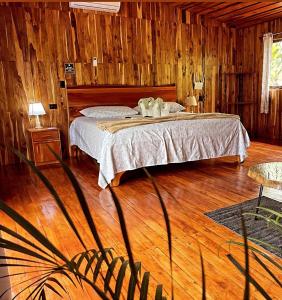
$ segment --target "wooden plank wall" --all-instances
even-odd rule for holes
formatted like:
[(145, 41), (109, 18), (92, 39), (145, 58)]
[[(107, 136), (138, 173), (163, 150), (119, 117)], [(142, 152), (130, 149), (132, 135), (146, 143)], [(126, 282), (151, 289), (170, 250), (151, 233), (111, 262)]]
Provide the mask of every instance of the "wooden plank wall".
[(254, 123), (254, 130), (253, 135), (260, 138), (269, 139), (282, 140), (282, 89), (273, 89), (270, 93), (271, 98), (270, 103), (270, 114), (260, 114), (260, 107), (261, 82), (262, 74), (263, 46), (262, 37), (265, 32), (282, 32), (282, 18), (259, 24), (250, 27), (239, 29), (237, 32), (237, 68), (245, 72), (257, 72), (257, 84), (253, 84), (251, 81), (246, 83), (244, 93), (246, 98), (254, 98), (256, 103), (253, 114), (247, 109), (244, 110), (244, 119), (248, 119), (249, 121)]
[[(233, 69), (235, 64), (236, 30), (199, 18), (182, 17), (181, 12), (163, 3), (122, 3), (121, 12), (116, 15), (69, 9), (67, 3), (31, 3), (11, 4), (1, 3), (0, 9), (0, 143), (26, 151), (26, 128), (33, 126), (34, 120), (27, 116), (28, 104), (33, 99), (41, 100), (47, 113), (42, 119), (44, 126), (59, 126), (65, 142), (68, 131), (67, 126), (66, 93), (59, 86), (59, 80), (66, 80), (69, 86), (117, 84), (126, 85), (154, 85), (177, 84), (178, 100), (183, 101), (187, 94), (193, 94), (192, 78), (200, 80), (204, 75), (206, 82), (206, 111), (214, 111), (220, 98), (218, 78), (219, 69)], [(5, 148), (0, 150), (0, 166), (15, 162), (15, 158)], [(65, 76), (63, 66), (65, 62), (75, 62), (76, 75)], [(92, 67), (90, 59), (94, 56), (98, 57), (98, 68)], [(58, 103), (58, 109), (51, 111), (48, 107), (48, 103)], [(66, 152), (67, 146), (64, 141), (64, 151)]]

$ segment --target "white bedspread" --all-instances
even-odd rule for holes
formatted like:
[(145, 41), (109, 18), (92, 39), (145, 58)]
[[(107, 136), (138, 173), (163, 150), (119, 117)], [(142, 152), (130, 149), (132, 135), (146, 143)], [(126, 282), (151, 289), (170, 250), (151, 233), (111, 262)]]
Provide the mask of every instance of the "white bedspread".
[(70, 139), (71, 145), (77, 145), (79, 148), (98, 161), (100, 165), (100, 171), (98, 183), (100, 187), (104, 188), (109, 184), (116, 174), (120, 172), (149, 166), (162, 165), (172, 163), (178, 163), (227, 156), (240, 155), (241, 160), (244, 160), (247, 155), (246, 150), (250, 143), (247, 132), (240, 121), (236, 119), (183, 120), (146, 125), (124, 129), (112, 134), (106, 131), (102, 131), (96, 127), (94, 118), (78, 117), (72, 123), (70, 127)]

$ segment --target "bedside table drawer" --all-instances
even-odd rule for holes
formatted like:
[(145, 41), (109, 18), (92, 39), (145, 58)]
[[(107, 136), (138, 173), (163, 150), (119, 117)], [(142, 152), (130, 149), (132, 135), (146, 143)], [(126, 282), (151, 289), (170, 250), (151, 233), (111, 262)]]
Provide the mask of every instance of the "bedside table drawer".
[(32, 138), (33, 142), (43, 142), (51, 140), (58, 140), (60, 139), (59, 130), (47, 130), (49, 131), (44, 131), (32, 132)]
[(52, 142), (38, 143), (34, 143), (33, 146), (34, 159), (35, 165), (44, 165), (52, 163), (59, 163), (56, 158), (50, 150), (49, 147), (60, 156), (61, 156), (61, 146), (60, 141), (50, 141)]

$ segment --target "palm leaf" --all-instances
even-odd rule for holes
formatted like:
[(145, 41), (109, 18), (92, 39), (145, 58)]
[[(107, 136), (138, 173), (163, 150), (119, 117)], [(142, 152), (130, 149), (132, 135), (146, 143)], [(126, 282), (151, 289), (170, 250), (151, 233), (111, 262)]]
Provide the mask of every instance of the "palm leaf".
[(121, 229), (124, 242), (127, 252), (128, 256), (129, 264), (131, 271), (132, 275), (134, 276), (138, 286), (139, 288), (139, 282), (135, 267), (135, 264), (132, 249), (131, 251), (131, 247), (129, 237), (127, 230), (124, 214), (118, 198), (112, 188), (109, 185), (109, 189), (111, 193), (118, 215)]
[(53, 259), (53, 256), (51, 255), (43, 249), (39, 247), (35, 244), (25, 238), (21, 235), (16, 232), (15, 232), (8, 228), (3, 225), (0, 225), (0, 231), (1, 231), (5, 232), (11, 236), (12, 236), (23, 242), (28, 245), (43, 253)]
[(56, 278), (52, 277), (48, 277), (47, 281), (53, 282), (53, 283), (57, 285), (66, 293), (67, 293), (66, 289), (64, 287)]
[(49, 263), (53, 265), (57, 266), (57, 263), (47, 258), (42, 255), (27, 248), (15, 243), (5, 239), (1, 238), (0, 239), (0, 244), (2, 248), (7, 249), (9, 249), (18, 252), (37, 258), (41, 260)]
[(278, 229), (282, 229), (282, 224), (279, 223), (279, 219), (278, 221), (271, 218), (271, 215), (270, 217), (264, 216), (263, 215), (249, 212), (247, 213), (243, 213), (246, 215), (254, 216), (258, 218), (260, 218), (271, 224), (276, 225), (274, 226), (278, 226)]
[(205, 271), (203, 258), (202, 253), (200, 247), (199, 249), (200, 254), (201, 268), (201, 274), (202, 278), (201, 276), (202, 282), (202, 300), (206, 300), (206, 284)]
[(0, 260), (15, 260), (19, 261), (30, 262), (39, 264), (44, 267), (44, 266), (53, 267), (55, 266), (50, 264), (45, 264), (45, 263), (33, 260), (26, 259), (26, 258), (11, 256), (0, 256)]
[[(282, 218), (282, 213), (279, 213), (279, 212), (272, 209), (270, 209), (265, 207), (259, 206), (260, 207), (256, 207), (263, 211), (268, 212), (273, 215), (274, 215), (279, 218)], [(243, 214), (247, 214), (249, 213), (245, 213)]]
[(267, 247), (272, 249), (276, 251), (281, 253), (282, 255), (282, 249), (280, 247), (274, 246), (268, 243), (255, 238), (250, 237), (249, 240), (254, 242), (260, 245), (262, 245), (267, 246)]
[[(30, 166), (33, 171), (40, 179), (44, 184), (54, 198), (57, 204), (61, 210), (75, 234), (84, 248), (85, 249), (86, 249), (86, 245), (85, 245), (72, 220), (65, 207), (58, 194), (53, 186), (50, 182), (39, 169), (35, 166), (33, 162), (27, 159), (22, 153), (15, 149), (12, 149), (12, 152), (16, 154), (20, 159)], [(51, 149), (50, 146), (49, 149)]]
[(145, 272), (143, 276), (142, 282), (141, 285), (140, 296), (140, 300), (147, 300), (148, 294), (148, 290), (149, 284), (150, 274), (149, 272)]
[[(265, 299), (270, 300), (272, 299), (267, 293), (255, 279), (249, 275), (248, 278), (250, 283), (252, 283), (255, 287), (265, 298)], [(246, 271), (234, 257), (230, 254), (227, 255), (228, 258), (237, 269), (246, 277)]]
[(85, 261), (86, 259), (87, 264), (89, 260), (88, 257), (88, 251), (83, 253), (82, 253), (79, 258), (76, 264), (76, 269), (79, 270), (81, 265), (84, 259)]
[[(51, 242), (39, 231), (28, 221), (11, 208), (4, 203), (5, 202), (0, 201), (0, 210), (2, 210), (16, 222), (20, 225), (36, 239), (44, 246), (60, 258), (67, 264), (70, 269), (72, 269), (72, 266), (69, 261)], [(102, 299), (108, 299), (108, 298), (100, 288), (99, 288), (81, 274), (76, 272), (75, 274), (77, 275), (90, 285), (93, 287), (93, 288), (98, 294)], [(6, 248), (10, 246), (5, 243), (1, 243), (1, 246)]]
[(155, 296), (155, 300), (166, 300), (166, 299), (163, 295), (163, 286), (159, 284), (160, 285), (157, 285)]
[(104, 282), (104, 288), (105, 294), (108, 291), (111, 279), (113, 276), (114, 270), (119, 260), (122, 262), (124, 262), (124, 258), (122, 257), (115, 257), (110, 264), (107, 271)]
[[(282, 265), (278, 263), (274, 260), (268, 255), (262, 251), (254, 247), (250, 246), (249, 245), (249, 249), (253, 251), (254, 252), (258, 253), (266, 259), (272, 264), (280, 270), (282, 270)], [(238, 242), (231, 240), (226, 243), (237, 245), (240, 246), (242, 246), (245, 244), (241, 242)]]
[[(82, 245), (85, 251), (74, 256), (71, 261), (58, 249), (38, 230), (28, 221), (14, 210), (3, 202), (0, 202), (0, 209), (18, 224), (33, 237), (52, 254), (61, 259), (64, 264), (60, 266), (48, 252), (17, 233), (4, 226), (0, 227), (4, 231), (11, 236), (23, 242), (26, 246), (19, 245), (6, 239), (0, 239), (0, 247), (12, 250), (38, 259), (39, 261), (32, 259), (18, 257), (19, 262), (15, 263), (2, 263), (0, 266), (21, 266), (33, 268), (35, 264), (40, 263), (46, 265), (45, 270), (41, 264), (39, 270), (45, 273), (33, 277), (19, 283), (24, 285), (28, 280), (29, 284), (22, 289), (13, 299), (17, 298), (29, 289), (33, 289), (27, 298), (39, 299), (46, 300), (46, 290), (50, 290), (54, 294), (62, 298), (62, 292), (67, 292), (64, 286), (55, 276), (59, 274), (68, 278), (71, 283), (76, 285), (71, 276), (74, 276), (82, 286), (82, 282), (88, 283), (102, 299), (108, 300), (106, 293), (109, 292), (114, 299), (119, 299), (121, 294), (128, 265), (130, 266), (130, 278), (128, 288), (128, 300), (134, 299), (136, 284), (140, 290), (140, 299), (147, 299), (148, 293), (150, 273), (145, 271), (140, 288), (139, 283), (138, 274), (141, 274), (141, 263), (135, 263), (131, 248), (124, 215), (119, 200), (114, 191), (111, 187), (109, 188), (116, 208), (124, 241), (128, 256), (128, 261), (121, 257), (114, 257), (111, 248), (104, 248), (99, 235), (83, 192), (77, 180), (70, 169), (52, 149), (50, 149), (60, 162), (70, 181), (74, 189), (87, 222), (99, 250), (88, 250), (79, 233), (67, 210), (54, 187), (37, 167), (16, 149), (12, 151), (32, 169), (51, 193), (71, 228)], [(114, 292), (110, 289), (110, 282), (119, 261), (121, 262), (118, 272)], [(98, 280), (99, 273), (104, 281), (104, 292), (94, 283)], [(164, 300), (162, 288), (160, 285), (156, 293), (160, 299)], [(168, 226), (169, 230), (168, 238), (169, 242), (170, 258), (171, 258), (171, 239), (170, 226)], [(105, 278), (103, 274), (102, 267), (105, 261), (107, 265), (107, 272)], [(17, 257), (0, 256), (0, 259), (6, 258), (9, 261), (16, 260)], [(92, 280), (86, 277), (91, 269), (92, 273)], [(161, 198), (162, 208), (166, 213), (165, 205)], [(11, 274), (15, 276), (34, 271)], [(164, 219), (169, 222), (167, 214)]]
[(46, 297), (46, 295), (44, 289), (42, 289), (39, 299), (40, 300), (47, 300)]
[(123, 282), (125, 275), (126, 270), (128, 265), (129, 265), (129, 261), (127, 260), (123, 262), (118, 274), (117, 281), (116, 279), (115, 294), (115, 299), (119, 299), (121, 293)]
[(67, 258), (48, 240), (45, 236), (28, 221), (14, 210), (7, 205), (2, 201), (0, 201), (0, 210), (1, 210), (23, 228), (44, 246), (50, 251), (65, 262), (67, 263), (69, 262)]
[(36, 300), (38, 295), (40, 294), (44, 286), (44, 282), (46, 281), (43, 282), (35, 287), (31, 293), (30, 293), (26, 299), (26, 300), (31, 299), (31, 296), (33, 300)]
[[(135, 281), (135, 276), (132, 275), (134, 274), (131, 274), (129, 284), (127, 291), (127, 300), (134, 300), (135, 289), (137, 284), (136, 279)], [(135, 264), (136, 274), (141, 274), (141, 262), (136, 262)]]
[(76, 284), (75, 283), (69, 274), (64, 270), (61, 270), (57, 271), (57, 272), (63, 275), (68, 278), (75, 287), (76, 287)]
[(267, 299), (272, 299), (256, 280), (252, 277), (251, 276), (249, 270), (249, 249), (247, 235), (244, 217), (241, 209), (241, 219), (244, 243), (243, 244), (244, 248), (245, 260), (245, 269), (241, 266), (239, 262), (230, 254), (227, 255), (228, 258), (233, 264), (245, 277), (245, 282), (244, 299), (246, 300), (250, 299), (250, 283), (252, 283), (261, 294)]
[[(37, 285), (29, 295), (26, 299), (27, 300), (31, 298), (33, 296), (33, 299), (36, 299), (37, 297), (40, 293), (42, 289), (44, 289), (45, 284), (48, 288), (49, 283), (48, 285), (47, 280), (52, 281), (56, 280), (55, 281), (57, 280), (52, 277), (48, 277), (44, 279), (44, 281)], [(65, 275), (64, 272), (65, 271), (60, 270), (57, 270), (48, 275), (51, 275), (60, 274)], [(72, 279), (71, 279), (69, 275), (65, 276), (68, 277), (72, 283), (76, 286)], [(67, 291), (62, 287), (63, 291), (67, 293)], [(56, 292), (60, 294), (56, 289)], [(54, 289), (53, 285), (52, 287), (52, 288)], [(60, 282), (59, 285), (61, 285)], [(34, 294), (35, 294), (34, 297), (33, 294)]]
[(280, 281), (275, 275), (265, 264), (253, 251), (253, 254), (256, 260), (263, 268), (274, 280), (282, 289), (282, 285)]
[(5, 290), (1, 292), (3, 293), (0, 295), (0, 299), (8, 292), (13, 288), (17, 286), (21, 285), (36, 278), (44, 276), (48, 274), (50, 274), (53, 272), (51, 271), (47, 271), (49, 272), (45, 272), (45, 273), (34, 276), (33, 277), (26, 280), (25, 280), (13, 285), (14, 286), (11, 286)]
[(248, 245), (247, 234), (246, 229), (245, 222), (241, 209), (241, 221), (243, 234), (244, 244), (245, 263), (245, 282), (244, 299), (246, 300), (250, 299), (250, 281), (249, 262), (249, 252)]
[(61, 298), (63, 298), (63, 296), (51, 285), (47, 283), (46, 284), (45, 282), (44, 287), (46, 287), (50, 290), (54, 292), (56, 294)]
[(171, 289), (172, 299), (174, 299), (174, 290), (173, 277), (172, 258), (172, 246), (171, 229), (169, 217), (164, 200), (163, 199), (156, 183), (154, 179), (150, 174), (146, 168), (143, 168), (144, 171), (147, 176), (151, 182), (158, 197), (162, 210), (165, 222), (167, 234), (168, 241), (169, 257), (170, 267), (171, 285)]
[[(25, 282), (33, 280), (34, 278), (38, 278), (38, 277), (42, 276), (42, 277), (34, 281), (30, 284), (28, 285), (15, 295), (12, 299), (13, 300), (15, 299), (24, 292), (33, 286), (39, 283), (44, 281), (45, 279), (46, 278), (51, 274), (53, 273), (51, 271), (48, 275), (44, 275), (44, 277), (42, 274), (26, 280), (19, 283), (19, 284), (14, 285), (14, 287), (17, 285), (19, 285), (25, 283)], [(3, 295), (4, 294), (0, 295), (0, 300)]]
[(94, 253), (89, 259), (86, 266), (84, 274), (86, 277), (88, 273), (90, 269), (91, 269), (94, 262), (99, 256), (98, 252), (96, 250)]
[(104, 257), (101, 255), (98, 259), (93, 274), (93, 282), (95, 283), (98, 277), (100, 270), (101, 267), (104, 260)]
[(50, 150), (56, 158), (56, 159), (60, 161), (60, 163), (67, 175), (72, 184), (73, 187), (75, 191), (81, 207), (89, 227), (92, 234), (97, 245), (103, 256), (105, 261), (109, 266), (109, 262), (107, 257), (105, 253), (104, 252), (104, 248), (97, 229), (91, 214), (90, 211), (89, 207), (79, 183), (74, 175), (70, 169), (62, 160), (60, 156), (49, 147)]

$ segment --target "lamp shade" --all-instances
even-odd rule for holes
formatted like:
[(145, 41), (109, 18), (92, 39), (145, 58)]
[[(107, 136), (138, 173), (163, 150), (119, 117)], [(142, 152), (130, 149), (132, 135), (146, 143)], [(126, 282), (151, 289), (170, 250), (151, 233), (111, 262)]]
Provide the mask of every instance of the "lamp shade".
[(186, 98), (186, 105), (193, 106), (197, 106), (197, 101), (195, 96), (190, 96)]
[(37, 116), (46, 114), (46, 113), (43, 106), (41, 102), (38, 102), (34, 103), (30, 103), (29, 106), (29, 115), (32, 116)]

